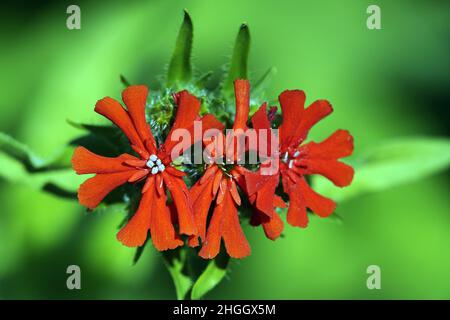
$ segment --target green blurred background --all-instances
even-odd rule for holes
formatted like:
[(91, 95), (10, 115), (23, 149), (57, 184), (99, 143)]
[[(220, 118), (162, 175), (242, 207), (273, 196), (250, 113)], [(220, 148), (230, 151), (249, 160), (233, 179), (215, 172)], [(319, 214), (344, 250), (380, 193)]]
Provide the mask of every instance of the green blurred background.
[[(133, 83), (146, 83), (153, 87), (164, 74), (182, 18), (182, 9), (187, 8), (194, 22), (193, 60), (197, 71), (215, 70), (217, 77), (228, 58), (240, 23), (247, 22), (251, 30), (250, 79), (258, 79), (270, 65), (278, 69), (266, 97), (272, 100), (284, 89), (297, 87), (306, 91), (308, 102), (324, 97), (332, 102), (335, 112), (312, 131), (313, 139), (322, 139), (338, 128), (350, 129), (355, 138), (356, 154), (395, 137), (448, 136), (450, 6), (448, 1), (332, 1), (195, 0), (183, 1), (76, 1), (81, 8), (81, 30), (67, 30), (65, 9), (73, 2), (53, 1), (2, 3), (0, 37), (0, 130), (25, 143), (38, 154), (48, 158), (81, 133), (67, 124), (66, 119), (94, 124), (100, 118), (92, 111), (96, 100), (107, 95), (118, 97), (122, 88), (118, 74), (124, 74)], [(377, 193), (356, 197), (339, 205), (338, 210), (343, 219), (342, 225), (314, 219), (306, 230), (286, 226), (284, 237), (274, 242), (266, 239), (261, 229), (253, 229), (246, 224), (245, 231), (252, 248), (252, 255), (245, 260), (232, 262), (230, 276), (206, 297), (216, 299), (423, 299), (450, 299), (450, 233), (449, 175), (447, 171)], [(149, 245), (136, 267), (131, 264), (134, 251), (122, 246), (114, 237), (123, 216), (120, 212), (88, 214), (75, 202), (54, 197), (35, 188), (32, 180), (6, 177), (0, 181), (0, 299), (157, 299), (176, 298), (172, 282), (158, 253)], [(66, 287), (66, 267), (72, 264), (80, 265), (82, 273), (82, 290), (69, 291)], [(382, 14), (382, 30), (368, 30), (366, 9), (370, 3), (380, 5)], [(382, 273), (382, 290), (368, 290), (366, 268), (372, 264), (380, 265)], [(9, 161), (0, 155), (2, 166)]]

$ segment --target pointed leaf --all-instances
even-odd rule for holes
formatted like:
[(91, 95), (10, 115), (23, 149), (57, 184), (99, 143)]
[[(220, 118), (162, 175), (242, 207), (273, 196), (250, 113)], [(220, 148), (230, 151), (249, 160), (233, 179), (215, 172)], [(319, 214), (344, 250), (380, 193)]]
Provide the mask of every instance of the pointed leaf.
[(65, 148), (61, 150), (50, 160), (45, 160), (35, 155), (25, 144), (21, 143), (4, 133), (0, 132), (0, 151), (22, 164), (28, 172), (38, 172), (56, 170), (64, 169), (70, 167), (69, 155), (71, 151)]
[(362, 194), (372, 192), (382, 191), (404, 183), (415, 181), (448, 168), (450, 164), (450, 140), (443, 138), (405, 138), (386, 143), (371, 149), (354, 165), (355, 171), (355, 176), (352, 184), (348, 187), (341, 189), (333, 186), (323, 178), (318, 176), (313, 176), (313, 187), (316, 191), (337, 201), (343, 201)]
[(258, 93), (262, 92), (267, 89), (267, 87), (273, 77), (276, 73), (277, 71), (276, 67), (270, 67), (261, 77), (258, 81), (256, 81), (254, 86), (253, 87), (253, 91), (254, 93)]
[(195, 86), (199, 88), (200, 89), (204, 89), (206, 84), (209, 80), (213, 74), (213, 73), (214, 72), (210, 71), (204, 74), (195, 82)]
[(244, 23), (240, 27), (235, 43), (231, 60), (227, 74), (227, 77), (224, 82), (222, 88), (222, 93), (227, 96), (233, 92), (233, 82), (237, 79), (248, 79), (248, 57), (250, 45), (250, 35), (248, 25)]
[(185, 265), (187, 253), (183, 248), (179, 248), (164, 252), (163, 253), (165, 264), (173, 280), (175, 287), (176, 291), (177, 299), (180, 300), (186, 299), (188, 293), (192, 286), (192, 281), (186, 270), (186, 265)]
[(190, 62), (192, 48), (193, 32), (193, 26), (192, 21), (187, 11), (184, 11), (184, 19), (180, 29), (178, 35), (174, 51), (169, 65), (167, 77), (167, 86), (175, 86), (178, 84), (185, 84), (191, 80), (192, 73), (191, 60)]
[(147, 239), (142, 246), (138, 247), (136, 250), (135, 255), (133, 259), (133, 264), (137, 264), (137, 263), (141, 257), (145, 247), (148, 241), (148, 239)]
[(222, 251), (216, 258), (209, 262), (206, 268), (193, 285), (191, 295), (191, 299), (196, 300), (201, 298), (221, 282), (227, 273), (227, 269), (229, 261), (229, 256)]
[(121, 83), (125, 86), (123, 87), (127, 87), (130, 86), (130, 82), (122, 75), (120, 75), (120, 79)]

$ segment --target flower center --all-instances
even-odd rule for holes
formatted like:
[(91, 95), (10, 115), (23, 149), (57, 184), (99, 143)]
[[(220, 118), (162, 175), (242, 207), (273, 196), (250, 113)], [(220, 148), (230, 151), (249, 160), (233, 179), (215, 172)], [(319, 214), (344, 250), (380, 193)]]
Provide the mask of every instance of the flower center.
[(296, 150), (292, 153), (286, 152), (282, 155), (281, 160), (285, 163), (287, 164), (290, 169), (293, 167), (294, 163), (295, 160), (300, 156), (301, 152), (297, 150)]
[(146, 165), (150, 170), (151, 168), (151, 174), (156, 174), (165, 170), (165, 166), (161, 161), (156, 155), (152, 154), (149, 158), (146, 164)]

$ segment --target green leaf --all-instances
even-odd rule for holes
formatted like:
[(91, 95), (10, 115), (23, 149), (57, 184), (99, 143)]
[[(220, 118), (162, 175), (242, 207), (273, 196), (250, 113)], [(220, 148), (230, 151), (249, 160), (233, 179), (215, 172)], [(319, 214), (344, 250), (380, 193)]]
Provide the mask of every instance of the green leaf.
[(36, 155), (25, 145), (19, 142), (5, 133), (0, 132), (0, 151), (22, 164), (28, 172), (38, 172), (56, 170), (64, 169), (70, 167), (70, 156), (72, 152), (72, 148), (59, 150), (54, 157), (49, 160), (44, 160)]
[(450, 164), (450, 140), (443, 138), (433, 138), (411, 138), (399, 139), (380, 145), (369, 150), (354, 164), (355, 172), (354, 180), (350, 186), (342, 189), (335, 187), (323, 178), (318, 176), (314, 176), (313, 183), (313, 187), (316, 191), (337, 201), (344, 201), (366, 193), (382, 191), (402, 184), (415, 181), (448, 168)]
[(164, 261), (173, 280), (175, 286), (177, 298), (179, 300), (183, 300), (187, 298), (193, 282), (189, 274), (188, 274), (186, 266), (187, 254), (186, 250), (183, 248), (179, 248), (172, 250), (163, 252)]
[(148, 241), (148, 238), (147, 241), (144, 242), (144, 244), (136, 249), (135, 255), (133, 259), (133, 264), (136, 264), (138, 262), (141, 257), (145, 247)]
[(206, 84), (210, 79), (214, 72), (210, 71), (208, 72), (207, 72), (198, 78), (195, 83), (195, 86), (200, 89), (204, 89)]
[(68, 123), (75, 128), (88, 132), (89, 133), (73, 140), (69, 144), (72, 146), (82, 146), (99, 155), (114, 157), (125, 152), (131, 152), (130, 146), (121, 130), (119, 130), (116, 126), (108, 125), (98, 125), (77, 123), (71, 120), (67, 120)]
[(268, 85), (274, 76), (277, 72), (277, 71), (276, 67), (270, 67), (261, 77), (260, 79), (256, 81), (254, 86), (253, 87), (253, 93), (257, 95), (257, 93), (261, 93), (267, 89)]
[(196, 300), (201, 298), (221, 282), (227, 273), (227, 269), (229, 261), (229, 256), (222, 250), (220, 254), (214, 259), (210, 261), (204, 271), (199, 277), (192, 287), (191, 295), (191, 299)]
[(75, 200), (77, 200), (77, 192), (71, 191), (64, 188), (53, 182), (47, 182), (43, 184), (42, 190), (46, 192), (54, 195), (60, 198)]
[(123, 87), (127, 87), (130, 86), (130, 82), (124, 77), (126, 76), (120, 75), (120, 79), (121, 83), (125, 86)]
[(192, 76), (191, 57), (193, 34), (193, 26), (192, 21), (187, 11), (185, 9), (184, 14), (184, 19), (180, 29), (178, 35), (174, 51), (169, 65), (167, 77), (167, 86), (175, 86), (178, 84), (184, 84), (190, 81)]
[(222, 87), (222, 91), (223, 95), (228, 96), (233, 92), (233, 84), (236, 79), (248, 79), (248, 57), (250, 45), (250, 34), (249, 30), (248, 25), (244, 23), (240, 27), (235, 43), (232, 56), (227, 75)]

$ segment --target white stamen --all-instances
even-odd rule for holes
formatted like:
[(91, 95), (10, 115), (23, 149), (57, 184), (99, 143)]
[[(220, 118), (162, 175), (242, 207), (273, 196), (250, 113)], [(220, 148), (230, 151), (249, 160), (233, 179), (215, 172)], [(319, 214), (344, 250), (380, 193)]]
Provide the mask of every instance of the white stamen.
[(293, 165), (293, 160), (290, 160), (288, 165), (289, 169), (292, 169)]
[(298, 157), (300, 155), (300, 151), (296, 151), (293, 155), (294, 158)]
[(156, 166), (152, 168), (151, 173), (153, 175), (157, 174), (159, 172), (158, 167), (157, 168)]
[(158, 160), (157, 156), (154, 154), (152, 154), (149, 159), (154, 162)]
[(159, 165), (157, 166), (161, 165), (161, 160), (159, 159), (156, 160), (156, 165)]
[(288, 159), (288, 152), (286, 152), (283, 157), (283, 161), (286, 163)]
[(164, 164), (160, 164), (159, 166), (158, 164), (158, 168), (160, 172), (162, 172), (166, 169), (165, 168)]
[(154, 162), (150, 160), (148, 160), (146, 164), (148, 168), (152, 168), (154, 166)]

